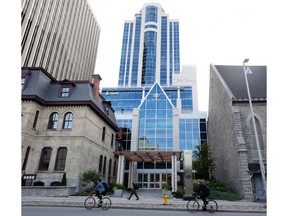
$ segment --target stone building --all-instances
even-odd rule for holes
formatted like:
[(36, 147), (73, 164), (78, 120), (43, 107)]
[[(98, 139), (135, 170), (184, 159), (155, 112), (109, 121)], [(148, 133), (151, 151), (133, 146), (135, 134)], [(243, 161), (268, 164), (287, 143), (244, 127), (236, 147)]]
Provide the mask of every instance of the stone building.
[[(215, 163), (215, 169), (212, 175), (246, 200), (259, 200), (266, 199), (266, 197), (261, 176), (259, 160), (253, 127), (244, 73), (242, 66), (232, 66), (214, 65), (210, 64), (209, 108), (208, 115), (208, 140), (212, 157)], [(266, 66), (249, 66), (253, 74), (247, 74), (251, 95), (258, 137), (262, 156), (265, 167), (267, 160), (266, 156), (267, 124), (266, 97)]]
[(23, 185), (38, 185), (49, 186), (61, 181), (65, 172), (67, 181), (67, 186), (75, 187), (79, 190), (79, 176), (84, 172), (90, 170), (95, 170), (101, 173), (103, 180), (107, 182), (115, 181), (117, 173), (117, 160), (114, 155), (116, 136), (118, 129), (113, 109), (110, 102), (105, 100), (99, 92), (99, 86), (101, 78), (99, 75), (93, 75), (93, 84), (88, 81), (74, 81), (68, 80), (58, 81), (42, 68), (22, 68), (22, 159), (21, 161), (22, 165)]

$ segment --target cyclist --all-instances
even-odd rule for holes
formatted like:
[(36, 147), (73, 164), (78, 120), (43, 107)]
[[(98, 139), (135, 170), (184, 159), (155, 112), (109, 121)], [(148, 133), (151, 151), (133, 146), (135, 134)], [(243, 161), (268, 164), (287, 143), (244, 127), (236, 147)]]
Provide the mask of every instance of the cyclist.
[(199, 187), (197, 191), (197, 195), (198, 193), (204, 204), (203, 209), (201, 210), (205, 211), (207, 210), (206, 206), (208, 203), (206, 199), (210, 194), (210, 190), (209, 186), (204, 184), (202, 181), (203, 180), (198, 180), (198, 185)]
[(100, 201), (100, 205), (102, 202), (102, 198), (103, 192), (104, 194), (106, 190), (105, 189), (105, 188), (101, 182), (101, 179), (98, 179), (97, 182), (98, 182), (96, 186), (92, 191), (95, 193), (96, 193), (96, 195), (99, 199)]

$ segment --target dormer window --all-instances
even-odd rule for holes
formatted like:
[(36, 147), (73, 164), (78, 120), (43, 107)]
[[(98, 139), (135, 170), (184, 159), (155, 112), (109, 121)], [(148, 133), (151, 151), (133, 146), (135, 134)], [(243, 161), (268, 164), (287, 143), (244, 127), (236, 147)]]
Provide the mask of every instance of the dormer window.
[(70, 88), (68, 87), (62, 87), (61, 93), (61, 97), (68, 97), (69, 95)]

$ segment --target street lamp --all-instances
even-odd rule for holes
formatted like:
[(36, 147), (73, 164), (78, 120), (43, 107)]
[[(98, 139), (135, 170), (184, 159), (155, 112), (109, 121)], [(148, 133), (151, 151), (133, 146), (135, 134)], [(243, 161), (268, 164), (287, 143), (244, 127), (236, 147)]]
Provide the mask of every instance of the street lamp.
[(262, 179), (265, 194), (266, 196), (266, 185), (265, 168), (263, 162), (261, 153), (260, 148), (257, 132), (253, 109), (250, 93), (248, 81), (247, 76), (247, 74), (252, 74), (252, 72), (249, 67), (246, 67), (245, 65), (249, 60), (247, 57), (243, 62), (243, 68), (244, 74), (247, 90), (249, 102), (252, 118), (253, 128), (254, 126), (254, 131), (256, 142), (257, 149), (259, 160), (260, 168)]

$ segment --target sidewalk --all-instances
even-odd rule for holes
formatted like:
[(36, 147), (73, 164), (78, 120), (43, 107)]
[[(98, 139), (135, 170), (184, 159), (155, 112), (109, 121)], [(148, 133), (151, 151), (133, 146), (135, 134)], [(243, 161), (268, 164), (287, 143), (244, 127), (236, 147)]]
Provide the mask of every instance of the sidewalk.
[[(158, 209), (181, 210), (186, 210), (187, 201), (181, 199), (169, 198), (167, 205), (164, 205), (162, 196), (161, 191), (149, 190), (145, 190), (141, 190), (137, 191), (140, 200), (136, 200), (135, 196), (132, 197), (131, 200), (126, 200), (130, 193), (128, 192), (124, 192), (122, 197), (113, 197), (113, 195), (109, 196), (112, 202), (112, 208), (130, 208), (153, 209)], [(52, 206), (63, 206), (80, 207), (84, 207), (83, 203), (86, 198), (85, 196), (54, 197), (36, 197), (22, 196), (22, 205)], [(266, 212), (266, 203), (257, 202), (237, 201), (232, 201), (216, 200), (218, 204), (218, 211), (228, 211), (251, 212)]]

